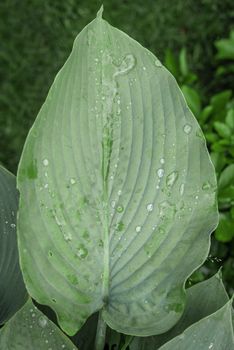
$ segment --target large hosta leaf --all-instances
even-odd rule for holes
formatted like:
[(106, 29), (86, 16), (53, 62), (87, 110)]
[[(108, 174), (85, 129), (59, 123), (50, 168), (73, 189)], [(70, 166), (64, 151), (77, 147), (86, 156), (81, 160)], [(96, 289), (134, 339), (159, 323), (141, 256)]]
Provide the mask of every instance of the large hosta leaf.
[[(216, 312), (227, 303), (229, 299), (223, 284), (220, 273), (217, 273), (216, 275), (209, 279), (203, 282), (197, 284), (186, 290), (187, 298), (186, 306), (183, 315), (179, 321), (172, 329), (165, 333), (157, 336), (147, 337), (143, 338), (135, 337), (131, 343), (130, 350), (155, 350), (160, 348), (160, 346), (167, 342), (171, 339), (182, 333), (190, 326), (196, 322)], [(220, 328), (225, 327), (221, 323)], [(215, 333), (212, 335), (215, 336)]]
[(21, 272), (19, 267), (16, 231), (16, 219), (18, 204), (18, 194), (16, 188), (16, 184), (15, 177), (1, 166), (0, 167), (0, 324), (3, 324), (7, 320), (23, 305), (26, 300), (27, 294), (25, 289)]
[(165, 332), (177, 322), (183, 311), (185, 299), (184, 286), (185, 280), (197, 266), (201, 265), (208, 253), (210, 242), (209, 237), (217, 222), (217, 212), (215, 195), (216, 185), (215, 173), (206, 148), (205, 141), (197, 122), (187, 106), (174, 78), (161, 64), (154, 55), (125, 34), (109, 25), (100, 15), (84, 29), (75, 41), (71, 55), (55, 79), (47, 98), (27, 139), (18, 172), (18, 186), (21, 193), (19, 220), (19, 244), (22, 268), (27, 286), (32, 296), (38, 301), (49, 305), (56, 311), (60, 325), (68, 334), (73, 334), (94, 311), (102, 310), (102, 316), (109, 326), (123, 333), (145, 336)]
[(11, 320), (7, 322), (0, 332), (0, 349), (3, 350), (59, 350), (77, 350), (74, 345), (64, 333), (42, 313), (35, 307), (30, 299), (29, 299), (25, 305), (17, 312)]

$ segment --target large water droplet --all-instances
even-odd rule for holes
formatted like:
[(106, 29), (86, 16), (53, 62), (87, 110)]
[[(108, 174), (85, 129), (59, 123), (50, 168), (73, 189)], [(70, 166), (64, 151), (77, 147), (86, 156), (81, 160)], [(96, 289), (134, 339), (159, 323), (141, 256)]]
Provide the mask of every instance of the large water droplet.
[(190, 134), (192, 130), (192, 126), (188, 124), (185, 124), (183, 128), (183, 129), (186, 134)]
[(43, 165), (46, 166), (50, 165), (49, 164), (49, 163), (48, 159), (44, 159), (43, 161)]
[(160, 161), (161, 164), (164, 164), (165, 163), (165, 159), (163, 158), (161, 158)]
[(164, 169), (160, 168), (157, 170), (157, 174), (159, 178), (162, 178), (164, 175)]
[(137, 226), (135, 229), (135, 230), (138, 234), (141, 230), (141, 226)]
[(176, 171), (174, 171), (168, 175), (166, 179), (166, 185), (168, 188), (172, 188), (173, 184), (174, 185), (178, 178), (178, 172)]
[(39, 327), (40, 325), (42, 328), (46, 327), (47, 323), (48, 323), (46, 318), (44, 316), (40, 316), (38, 320)]
[(122, 62), (118, 67), (116, 72), (114, 73), (113, 77), (117, 77), (116, 76), (128, 73), (135, 65), (136, 64), (136, 60), (134, 56), (131, 54), (127, 54), (124, 58)]

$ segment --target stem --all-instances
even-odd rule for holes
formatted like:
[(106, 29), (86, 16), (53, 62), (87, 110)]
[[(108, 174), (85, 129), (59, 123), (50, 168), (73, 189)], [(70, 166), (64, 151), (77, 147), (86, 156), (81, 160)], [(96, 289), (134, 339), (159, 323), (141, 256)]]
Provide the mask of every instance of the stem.
[(95, 346), (94, 350), (104, 350), (105, 343), (106, 331), (106, 324), (102, 317), (102, 311), (100, 311), (99, 314), (97, 329), (96, 333)]

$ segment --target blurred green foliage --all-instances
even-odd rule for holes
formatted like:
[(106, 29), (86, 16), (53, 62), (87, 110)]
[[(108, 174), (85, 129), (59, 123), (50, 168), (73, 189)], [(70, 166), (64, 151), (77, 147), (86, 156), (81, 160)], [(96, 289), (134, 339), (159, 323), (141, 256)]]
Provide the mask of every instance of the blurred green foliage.
[(205, 134), (218, 177), (219, 191), (218, 197), (220, 214), (220, 223), (213, 237), (210, 256), (207, 261), (191, 278), (189, 283), (195, 283), (214, 273), (223, 264), (223, 276), (231, 294), (234, 290), (234, 168), (233, 162), (234, 154), (234, 103), (233, 99), (234, 49), (234, 31), (231, 31), (234, 21), (234, 0), (178, 0), (174, 1), (154, 0), (117, 1), (111, 0), (98, 1), (72, 0), (5, 0), (0, 3), (0, 162), (15, 173), (26, 136), (46, 96), (56, 74), (70, 53), (75, 36), (85, 25), (93, 19), (100, 5), (104, 3), (104, 17), (113, 25), (124, 31), (155, 53), (175, 76), (184, 94), (191, 109), (197, 118)]

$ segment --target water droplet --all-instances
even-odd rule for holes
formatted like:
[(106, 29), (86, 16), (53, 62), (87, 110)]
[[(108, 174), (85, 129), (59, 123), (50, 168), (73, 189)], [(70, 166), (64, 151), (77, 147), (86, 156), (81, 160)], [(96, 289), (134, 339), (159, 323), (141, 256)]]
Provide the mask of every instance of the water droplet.
[(88, 250), (83, 246), (85, 245), (80, 245), (77, 249), (77, 256), (81, 259), (82, 259), (86, 258), (88, 254)]
[(211, 342), (208, 348), (208, 349), (212, 349), (214, 344), (212, 343)]
[(122, 213), (124, 209), (122, 205), (119, 205), (116, 210), (117, 210), (118, 213)]
[(49, 164), (49, 163), (48, 159), (44, 159), (43, 161), (43, 165), (46, 166), (50, 165)]
[(168, 202), (169, 201), (164, 201), (159, 204), (159, 216), (163, 219), (165, 219), (166, 216), (170, 219), (174, 217), (176, 212), (175, 205)]
[(144, 65), (142, 68), (145, 72), (146, 68)]
[(69, 232), (64, 232), (63, 234), (65, 241), (72, 241), (72, 234)]
[(192, 130), (192, 126), (188, 124), (185, 124), (183, 128), (183, 129), (186, 134), (190, 134)]
[(180, 187), (179, 191), (181, 196), (183, 195), (184, 191), (185, 184), (183, 182), (180, 186)]
[(164, 175), (164, 169), (160, 168), (157, 170), (157, 174), (159, 178), (162, 178)]
[(17, 227), (16, 226), (16, 224), (12, 223), (10, 226), (13, 228)]
[(165, 163), (165, 159), (163, 158), (161, 158), (160, 161), (161, 164), (164, 164)]
[(141, 226), (137, 226), (135, 229), (135, 230), (138, 234), (141, 230)]
[(136, 64), (136, 60), (134, 56), (131, 54), (127, 54), (124, 58), (121, 64), (117, 67), (117, 71), (114, 73), (113, 77), (115, 77), (119, 75), (128, 73), (135, 65)]
[(174, 185), (178, 178), (178, 172), (176, 171), (174, 171), (168, 175), (166, 179), (166, 184), (168, 188), (170, 188)]
[(119, 197), (122, 193), (122, 190), (119, 190), (118, 193)]
[(111, 202), (111, 206), (114, 210), (115, 207), (115, 203), (116, 204), (114, 200), (112, 201)]
[(45, 326), (46, 326), (48, 322), (46, 318), (44, 316), (40, 316), (38, 320), (38, 323), (40, 327), (45, 328)]
[(76, 184), (76, 180), (73, 178), (71, 178), (70, 181), (71, 185), (72, 185)]
[(158, 67), (162, 67), (162, 64), (158, 58), (156, 58), (155, 61), (155, 66)]
[(146, 208), (148, 212), (152, 212), (153, 210), (153, 204), (151, 203), (149, 204), (148, 204)]

